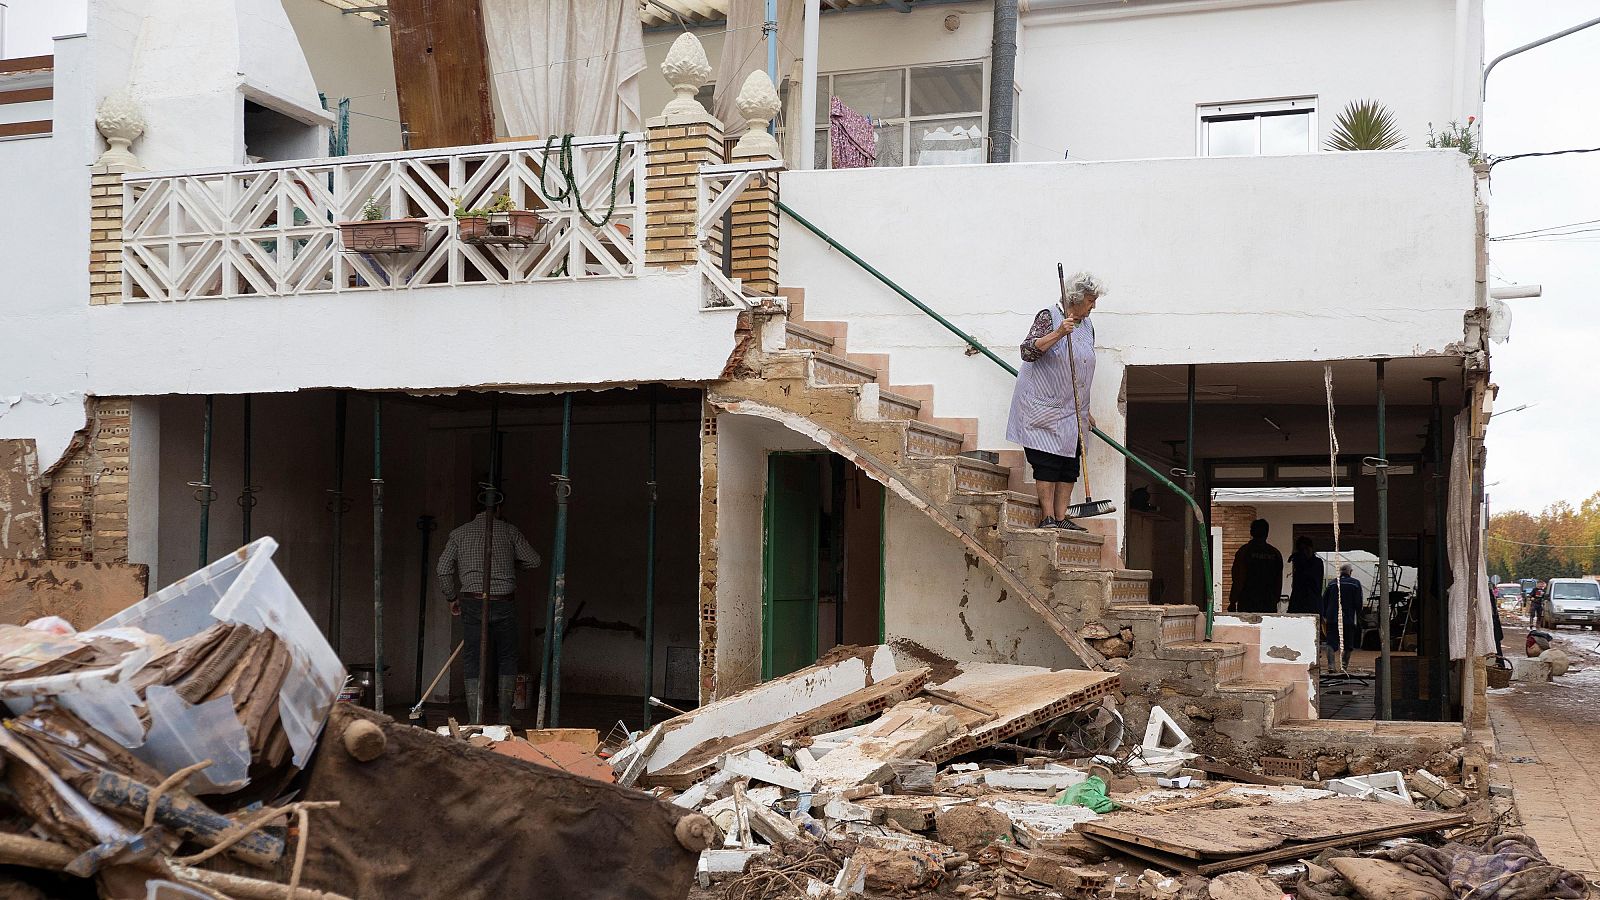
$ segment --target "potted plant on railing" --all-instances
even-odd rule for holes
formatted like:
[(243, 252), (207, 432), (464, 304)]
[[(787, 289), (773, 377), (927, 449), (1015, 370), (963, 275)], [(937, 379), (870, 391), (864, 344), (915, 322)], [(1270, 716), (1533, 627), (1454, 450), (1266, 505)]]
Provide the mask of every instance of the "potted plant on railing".
[(462, 242), (472, 244), (527, 245), (541, 243), (539, 236), (546, 220), (536, 212), (517, 208), (509, 194), (501, 193), (487, 207), (465, 208), (460, 200), (456, 201), (454, 213), (458, 224), (458, 235)]
[(413, 218), (385, 219), (383, 208), (375, 196), (369, 198), (361, 209), (361, 220), (339, 223), (342, 243), (346, 250), (368, 253), (399, 252), (414, 252), (422, 249), (425, 242), (426, 220)]

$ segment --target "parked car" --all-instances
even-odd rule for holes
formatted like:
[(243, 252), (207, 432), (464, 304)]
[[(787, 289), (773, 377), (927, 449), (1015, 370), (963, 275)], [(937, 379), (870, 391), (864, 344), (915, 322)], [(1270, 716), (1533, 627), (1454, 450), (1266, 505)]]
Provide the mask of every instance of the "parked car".
[(1521, 586), (1515, 582), (1496, 584), (1493, 589), (1493, 594), (1497, 608), (1510, 611), (1521, 611), (1524, 598)]
[(1600, 583), (1584, 578), (1555, 578), (1548, 581), (1548, 596), (1543, 615), (1543, 623), (1548, 627), (1560, 625), (1579, 625), (1593, 628), (1600, 627)]

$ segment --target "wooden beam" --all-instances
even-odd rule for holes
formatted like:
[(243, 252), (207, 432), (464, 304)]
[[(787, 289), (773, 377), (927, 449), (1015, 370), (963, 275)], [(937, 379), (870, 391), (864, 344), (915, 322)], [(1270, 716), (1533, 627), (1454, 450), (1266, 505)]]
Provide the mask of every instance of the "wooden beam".
[(411, 149), (485, 144), (494, 141), (495, 129), (488, 81), (487, 52), (479, 0), (391, 0), (388, 9), (400, 118), (409, 128)]
[(1462, 813), (1443, 819), (1384, 828), (1358, 834), (1344, 835), (1319, 841), (1304, 843), (1292, 843), (1276, 849), (1197, 866), (1198, 874), (1209, 876), (1289, 859), (1308, 858), (1324, 849), (1350, 847), (1471, 823), (1471, 813)]
[(46, 136), (53, 133), (53, 120), (37, 120), (22, 122), (0, 124), (0, 137), (33, 136)]
[(21, 57), (10, 59), (0, 59), (0, 73), (8, 73), (54, 69), (53, 55), (41, 55), (37, 56)]
[(53, 87), (48, 87), (35, 88), (9, 91), (0, 91), (0, 105), (39, 101), (45, 101), (53, 99)]

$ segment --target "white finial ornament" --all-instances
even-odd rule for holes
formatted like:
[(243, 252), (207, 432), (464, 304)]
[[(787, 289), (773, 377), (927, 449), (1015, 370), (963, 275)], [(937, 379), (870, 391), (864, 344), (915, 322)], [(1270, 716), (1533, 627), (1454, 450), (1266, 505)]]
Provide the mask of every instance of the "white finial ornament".
[(110, 146), (97, 160), (95, 164), (138, 168), (139, 162), (129, 148), (145, 131), (146, 123), (140, 108), (126, 91), (117, 91), (103, 98), (96, 113), (95, 124)]
[(675, 40), (659, 69), (674, 90), (675, 96), (663, 110), (662, 116), (710, 116), (708, 112), (695, 96), (699, 89), (710, 80), (712, 69), (701, 42), (692, 33), (684, 32)]
[(768, 124), (781, 110), (781, 101), (771, 79), (764, 70), (756, 70), (751, 73), (743, 83), (735, 104), (738, 111), (747, 121), (747, 130), (734, 148), (734, 155), (739, 157), (760, 156), (779, 158), (781, 151), (776, 139), (767, 132)]

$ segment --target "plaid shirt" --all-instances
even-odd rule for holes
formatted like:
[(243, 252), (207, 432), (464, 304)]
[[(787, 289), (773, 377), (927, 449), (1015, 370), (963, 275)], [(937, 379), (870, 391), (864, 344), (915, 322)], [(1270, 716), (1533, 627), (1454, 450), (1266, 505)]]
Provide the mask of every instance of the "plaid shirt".
[[(446, 598), (454, 598), (459, 594), (480, 594), (483, 590), (483, 561), (485, 545), (486, 513), (480, 512), (474, 519), (452, 531), (439, 561), (436, 572), (440, 589)], [(515, 589), (516, 568), (531, 569), (540, 565), (540, 557), (516, 526), (497, 517), (493, 531), (494, 547), (490, 593), (495, 596), (510, 595)]]

